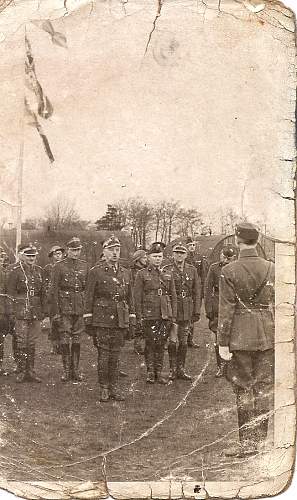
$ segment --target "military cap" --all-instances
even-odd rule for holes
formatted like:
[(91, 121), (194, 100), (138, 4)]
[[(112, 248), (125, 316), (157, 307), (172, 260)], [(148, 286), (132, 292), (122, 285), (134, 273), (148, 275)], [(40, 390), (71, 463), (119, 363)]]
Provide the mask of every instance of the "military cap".
[(234, 248), (230, 246), (225, 246), (224, 248), (223, 246), (222, 252), (225, 257), (230, 258), (235, 256), (236, 254), (236, 252)]
[(172, 251), (175, 252), (187, 253), (187, 248), (183, 242), (181, 241), (180, 241), (176, 243), (173, 247)]
[(192, 237), (188, 236), (186, 239), (186, 244), (189, 245), (187, 244), (191, 244), (195, 243), (194, 244), (196, 243), (194, 239)]
[(246, 222), (238, 223), (235, 229), (235, 235), (245, 240), (253, 240), (257, 239), (259, 235), (259, 231), (257, 227), (254, 225), (250, 223)]
[(35, 246), (26, 244), (28, 245), (20, 245), (18, 249), (18, 252), (22, 254), (30, 256), (30, 255), (34, 255), (34, 256), (38, 254), (37, 248)]
[(163, 252), (166, 245), (162, 242), (153, 242), (148, 252), (150, 254), (155, 253), (159, 253)]
[(70, 249), (78, 249), (82, 248), (82, 245), (80, 239), (77, 237), (73, 237), (72, 239), (67, 242), (66, 246)]
[(142, 249), (138, 249), (140, 250), (135, 251), (133, 255), (132, 259), (134, 263), (141, 259), (142, 258), (146, 256), (146, 251)]
[(121, 245), (120, 240), (114, 235), (112, 235), (106, 239), (103, 243), (103, 249), (105, 249), (115, 247), (121, 247)]
[(51, 247), (48, 254), (48, 257), (51, 257), (52, 256), (54, 252), (59, 251), (65, 252), (64, 251), (66, 250), (62, 247), (63, 246), (55, 245)]

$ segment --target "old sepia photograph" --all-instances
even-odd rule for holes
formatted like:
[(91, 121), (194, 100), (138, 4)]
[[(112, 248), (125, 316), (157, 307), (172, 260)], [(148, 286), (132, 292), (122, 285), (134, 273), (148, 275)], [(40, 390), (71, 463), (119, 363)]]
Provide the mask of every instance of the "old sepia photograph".
[(30, 499), (255, 498), (274, 496), (288, 488), (294, 472), (296, 419), (295, 396), (295, 336), (296, 106), (296, 19), (288, 4), (273, 0), (0, 0), (0, 466), (0, 494)]

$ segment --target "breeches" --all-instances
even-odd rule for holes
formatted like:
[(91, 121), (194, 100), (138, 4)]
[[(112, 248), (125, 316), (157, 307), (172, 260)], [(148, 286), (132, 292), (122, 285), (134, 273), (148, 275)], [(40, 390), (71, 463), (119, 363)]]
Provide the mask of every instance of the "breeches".
[(41, 333), (41, 326), (39, 320), (19, 320), (17, 319), (15, 323), (15, 334), (17, 347), (22, 350), (26, 350), (31, 348), (35, 346), (37, 340)]
[(60, 343), (65, 345), (66, 344), (70, 344), (71, 340), (73, 344), (79, 344), (82, 335), (84, 331), (84, 321), (82, 316), (76, 315), (62, 315), (59, 324), (59, 329)]
[(120, 351), (124, 341), (124, 330), (115, 328), (98, 328), (96, 331), (98, 355), (98, 383), (104, 387), (116, 387), (118, 383)]

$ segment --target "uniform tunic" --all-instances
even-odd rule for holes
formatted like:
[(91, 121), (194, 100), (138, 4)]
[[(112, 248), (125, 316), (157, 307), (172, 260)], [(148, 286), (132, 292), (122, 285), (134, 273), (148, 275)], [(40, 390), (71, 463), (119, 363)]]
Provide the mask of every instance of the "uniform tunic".
[(84, 294), (89, 267), (87, 263), (80, 259), (74, 259), (67, 257), (54, 265), (52, 276), (52, 283), (50, 291), (51, 297), (51, 315), (60, 315), (60, 340), (62, 344), (69, 343), (70, 337), (74, 343), (80, 343), (80, 337), (84, 330), (83, 314), (84, 310)]
[(213, 332), (217, 332), (218, 325), (219, 303), (219, 283), (222, 270), (223, 266), (223, 262), (218, 262), (211, 264), (205, 281), (204, 294), (204, 299), (206, 315), (209, 320), (209, 327)]

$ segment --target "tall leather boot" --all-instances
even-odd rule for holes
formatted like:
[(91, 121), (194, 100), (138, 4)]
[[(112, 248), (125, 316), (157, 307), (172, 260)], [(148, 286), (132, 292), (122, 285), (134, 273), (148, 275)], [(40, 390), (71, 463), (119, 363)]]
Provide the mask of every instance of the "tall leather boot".
[(125, 397), (120, 390), (118, 385), (119, 375), (119, 361), (120, 353), (116, 351), (111, 350), (109, 354), (108, 374), (109, 382), (109, 395), (110, 399), (113, 399), (117, 401), (124, 401)]
[(12, 346), (13, 358), (16, 365), (16, 367), (13, 372), (17, 374), (19, 371), (19, 360), (18, 362), (19, 354), (19, 347), (17, 342), (17, 338), (15, 334), (12, 334)]
[(7, 376), (8, 374), (8, 372), (2, 368), (3, 361), (4, 357), (4, 345), (5, 335), (0, 334), (0, 370), (0, 376)]
[(28, 348), (27, 365), (27, 376), (28, 380), (33, 382), (40, 383), (43, 381), (37, 376), (34, 368), (35, 362), (35, 346), (32, 346)]
[(193, 325), (191, 325), (189, 329), (188, 337), (187, 342), (188, 347), (191, 348), (196, 348), (196, 349), (200, 348), (200, 345), (195, 343), (193, 339), (194, 331)]
[(67, 382), (71, 380), (70, 365), (70, 348), (68, 344), (63, 344), (61, 345), (62, 355), (62, 360), (64, 371), (62, 376), (61, 379), (62, 382)]
[(164, 351), (165, 345), (163, 344), (156, 344), (155, 346), (154, 361), (154, 367), (155, 381), (160, 384), (164, 384), (163, 385), (167, 384), (167, 380), (166, 380), (162, 377), (162, 373), (164, 356)]
[(145, 345), (144, 354), (147, 371), (147, 377), (146, 382), (150, 384), (154, 384), (155, 380), (154, 365), (154, 348), (152, 342), (148, 342), (146, 339)]
[(79, 371), (80, 350), (80, 344), (73, 343), (71, 347), (71, 370), (72, 380), (77, 381), (82, 381), (82, 376)]
[(16, 382), (19, 383), (25, 382), (27, 378), (27, 352), (25, 349), (19, 348), (18, 351), (18, 373), (16, 378)]
[(183, 380), (190, 381), (192, 380), (191, 376), (186, 373), (185, 370), (185, 365), (187, 350), (187, 345), (185, 344), (180, 343), (178, 347), (177, 356), (177, 378)]
[(169, 364), (170, 366), (169, 379), (172, 380), (176, 379), (177, 373), (177, 347), (175, 342), (169, 342), (168, 347)]

